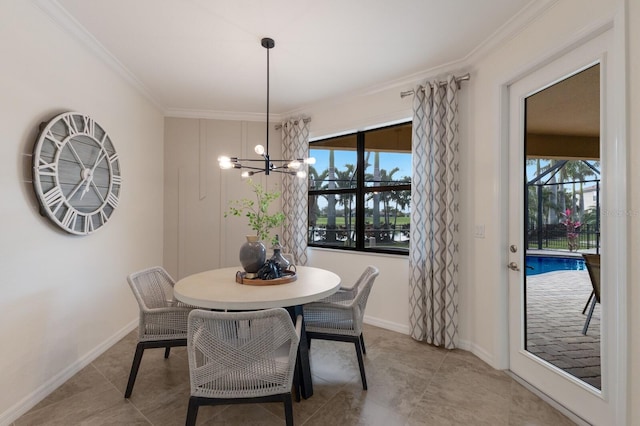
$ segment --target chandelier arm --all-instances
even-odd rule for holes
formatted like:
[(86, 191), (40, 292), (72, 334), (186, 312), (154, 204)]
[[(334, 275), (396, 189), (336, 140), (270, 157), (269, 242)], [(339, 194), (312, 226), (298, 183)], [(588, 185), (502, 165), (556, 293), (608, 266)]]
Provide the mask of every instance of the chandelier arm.
[(262, 167), (256, 167), (250, 166), (240, 165), (241, 167), (239, 168), (253, 170), (264, 171), (264, 168)]
[(294, 175), (296, 175), (296, 172), (286, 170), (276, 169), (271, 169), (271, 172), (275, 172), (283, 174)]

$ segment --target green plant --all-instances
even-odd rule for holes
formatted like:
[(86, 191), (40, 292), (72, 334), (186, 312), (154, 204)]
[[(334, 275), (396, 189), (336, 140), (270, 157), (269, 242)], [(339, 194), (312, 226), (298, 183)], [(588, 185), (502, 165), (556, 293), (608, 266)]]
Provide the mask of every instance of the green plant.
[(245, 198), (238, 200), (230, 200), (228, 210), (224, 213), (225, 218), (229, 216), (248, 217), (250, 229), (255, 230), (259, 240), (268, 241), (275, 244), (275, 238), (270, 238), (270, 231), (274, 228), (280, 227), (284, 223), (285, 219), (284, 213), (280, 212), (269, 214), (269, 207), (272, 202), (280, 197), (281, 193), (277, 191), (267, 191), (259, 184), (254, 183), (250, 178), (247, 182), (252, 189), (256, 197), (256, 201)]

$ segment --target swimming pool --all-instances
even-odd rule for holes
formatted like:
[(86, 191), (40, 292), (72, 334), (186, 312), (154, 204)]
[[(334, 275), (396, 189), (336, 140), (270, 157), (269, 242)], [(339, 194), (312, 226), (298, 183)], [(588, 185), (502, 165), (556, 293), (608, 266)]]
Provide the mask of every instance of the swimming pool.
[(536, 275), (548, 272), (567, 270), (584, 270), (586, 269), (583, 258), (573, 258), (544, 256), (526, 256), (526, 275)]

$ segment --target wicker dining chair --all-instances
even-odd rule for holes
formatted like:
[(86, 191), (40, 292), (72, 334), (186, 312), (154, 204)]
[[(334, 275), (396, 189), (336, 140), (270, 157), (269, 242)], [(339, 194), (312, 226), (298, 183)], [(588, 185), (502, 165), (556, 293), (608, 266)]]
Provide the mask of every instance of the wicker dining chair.
[(342, 288), (335, 294), (316, 302), (304, 305), (303, 310), (307, 338), (310, 346), (311, 339), (316, 339), (349, 342), (354, 343), (358, 360), (363, 389), (367, 391), (367, 384), (363, 356), (366, 352), (362, 330), (363, 318), (367, 300), (374, 282), (380, 272), (375, 266), (367, 266), (364, 271), (353, 286), (349, 288)]
[(165, 348), (164, 358), (169, 357), (171, 347), (186, 346), (187, 336), (187, 320), (189, 312), (196, 307), (184, 304), (176, 300), (173, 295), (174, 279), (161, 267), (152, 267), (131, 274), (126, 278), (139, 306), (140, 311), (138, 333), (138, 340), (125, 394), (125, 398), (130, 398), (144, 351), (151, 348)]
[(220, 405), (246, 403), (284, 402), (286, 425), (293, 426), (292, 397), (291, 392), (293, 383), (302, 324), (302, 317), (298, 315), (295, 327), (288, 312), (281, 307), (257, 311), (239, 312), (216, 312), (197, 309), (191, 312), (188, 319), (187, 348), (190, 375), (191, 395), (189, 400), (186, 425), (195, 425), (199, 406), (204, 405)]

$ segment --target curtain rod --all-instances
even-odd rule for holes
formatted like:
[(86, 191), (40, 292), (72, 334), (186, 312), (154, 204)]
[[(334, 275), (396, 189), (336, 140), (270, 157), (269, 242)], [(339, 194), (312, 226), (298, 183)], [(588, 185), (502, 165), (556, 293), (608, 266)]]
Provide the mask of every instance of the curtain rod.
[[(282, 124), (276, 124), (275, 127), (276, 130), (280, 130), (282, 128)], [(308, 123), (311, 122), (311, 118), (304, 118), (303, 121), (304, 123)], [(295, 120), (294, 123), (295, 124), (297, 125), (299, 121), (297, 120)]]
[[(459, 84), (460, 82), (470, 80), (470, 74), (468, 73), (461, 76), (455, 77), (455, 81)], [(409, 91), (404, 91), (400, 93), (401, 98), (403, 98), (415, 94), (414, 90), (407, 90)], [(441, 81), (440, 80), (439, 85), (445, 85), (448, 83), (445, 81)], [(424, 91), (424, 88), (420, 89)]]

